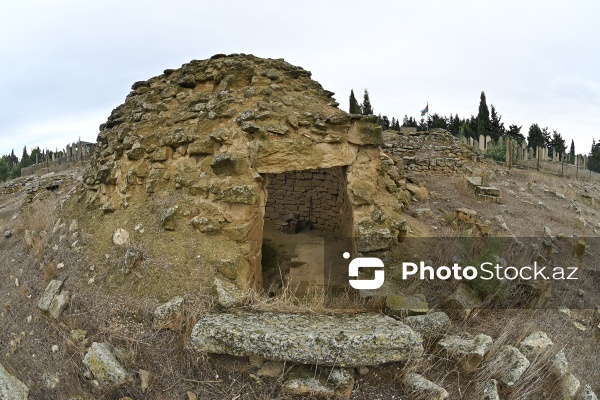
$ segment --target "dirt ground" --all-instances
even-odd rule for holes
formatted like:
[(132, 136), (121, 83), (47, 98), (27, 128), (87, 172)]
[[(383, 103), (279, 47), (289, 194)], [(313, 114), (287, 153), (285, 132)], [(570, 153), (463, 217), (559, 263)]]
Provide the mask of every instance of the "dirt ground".
[[(246, 358), (198, 354), (190, 349), (188, 341), (191, 329), (200, 314), (217, 310), (208, 285), (186, 289), (186, 321), (179, 331), (152, 329), (152, 314), (156, 306), (177, 291), (168, 284), (174, 260), (148, 259), (132, 274), (126, 277), (116, 272), (123, 254), (110, 249), (89, 248), (91, 222), (81, 222), (71, 230), (72, 218), (63, 219), (64, 227), (55, 229), (61, 205), (78, 182), (81, 171), (74, 171), (57, 191), (38, 194), (32, 201), (23, 190), (0, 193), (0, 232), (13, 231), (10, 237), (0, 237), (0, 255), (2, 307), (0, 316), (5, 328), (0, 333), (0, 363), (30, 387), (32, 399), (66, 399), (77, 396), (84, 399), (119, 399), (126, 396), (136, 399), (188, 399), (188, 392), (207, 399), (293, 399), (280, 391), (282, 378), (259, 378)], [(452, 216), (458, 207), (467, 207), (476, 211), (480, 222), (490, 227), (492, 236), (549, 239), (551, 234), (564, 252), (560, 244), (582, 238), (591, 244), (600, 231), (600, 217), (597, 203), (590, 205), (589, 196), (600, 199), (600, 186), (517, 169), (508, 170), (493, 164), (470, 165), (474, 176), (486, 170), (491, 174), (491, 184), (502, 190), (503, 204), (481, 201), (467, 186), (463, 176), (414, 175), (415, 179), (429, 190), (429, 199), (416, 202), (406, 210), (410, 228), (409, 237), (461, 237), (465, 229), (452, 225)], [(600, 334), (594, 308), (600, 304), (600, 281), (587, 279), (583, 284), (561, 287), (563, 299), (572, 299), (572, 304), (552, 303), (544, 309), (534, 310), (505, 309), (483, 309), (463, 322), (454, 322), (453, 332), (486, 333), (494, 338), (496, 347), (502, 344), (515, 344), (532, 331), (541, 329), (548, 333), (557, 349), (564, 348), (571, 370), (582, 383), (588, 383), (596, 393), (600, 393)], [(426, 358), (405, 365), (394, 364), (371, 367), (365, 375), (356, 374), (352, 399), (411, 399), (400, 385), (400, 377), (408, 371), (418, 372), (447, 389), (452, 399), (475, 398), (478, 386), (492, 372), (482, 368), (472, 375), (463, 375), (447, 360), (428, 347)], [(134, 374), (134, 384), (110, 390), (96, 387), (81, 363), (87, 347), (93, 341), (104, 341), (113, 344), (120, 360)], [(37, 309), (37, 302), (50, 279), (66, 277), (78, 288), (58, 322)], [(280, 269), (294, 254), (294, 237), (270, 230), (272, 256), (266, 281), (271, 285), (287, 272)], [(501, 398), (511, 399), (539, 399), (551, 397), (552, 386), (539, 380), (546, 372), (540, 367), (531, 369), (520, 384)], [(591, 276), (597, 276), (600, 248), (588, 247), (586, 267)], [(139, 370), (151, 371), (153, 377), (149, 388), (142, 392)], [(412, 217), (411, 213), (418, 208), (431, 208), (433, 215), (425, 218)], [(86, 330), (85, 341), (78, 341), (72, 333), (77, 329)], [(435, 293), (427, 293), (431, 309), (438, 307)], [(112, 231), (114, 226), (96, 226), (95, 232)], [(37, 233), (26, 243), (26, 231)], [(569, 312), (558, 309), (568, 305)], [(139, 222), (144, 223), (142, 209)]]

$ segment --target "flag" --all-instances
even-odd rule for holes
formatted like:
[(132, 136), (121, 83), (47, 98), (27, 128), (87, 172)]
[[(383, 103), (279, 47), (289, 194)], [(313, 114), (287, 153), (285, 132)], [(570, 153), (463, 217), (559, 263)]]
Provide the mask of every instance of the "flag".
[(421, 109), (421, 116), (425, 116), (426, 113), (427, 115), (428, 111), (428, 102), (427, 105), (422, 111)]

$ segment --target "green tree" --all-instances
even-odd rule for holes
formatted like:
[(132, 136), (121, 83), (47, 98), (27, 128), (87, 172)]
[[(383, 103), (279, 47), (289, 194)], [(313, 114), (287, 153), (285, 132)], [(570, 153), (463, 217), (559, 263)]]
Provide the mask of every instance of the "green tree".
[(20, 162), (22, 168), (27, 167), (30, 165), (30, 160), (26, 145), (25, 147), (24, 145), (22, 156)]
[(511, 124), (506, 134), (517, 141), (518, 143), (522, 143), (525, 139), (525, 137), (521, 134), (521, 130), (522, 126), (518, 126), (515, 124)]
[(432, 128), (439, 128), (448, 129), (448, 122), (447, 118), (436, 113), (430, 116), (431, 123), (430, 124), (431, 129)]
[(493, 104), (491, 106), (491, 111), (489, 123), (489, 131), (493, 140), (498, 140), (498, 138), (504, 134), (506, 130), (505, 131), (504, 123), (500, 121), (502, 117), (498, 115), (496, 110)]
[(2, 156), (2, 158), (0, 158), (0, 181), (5, 181), (8, 179), (10, 171), (8, 160), (8, 156)]
[(362, 114), (365, 115), (373, 115), (374, 111), (370, 101), (369, 94), (367, 89), (365, 89), (363, 99), (363, 103), (361, 104)]
[(360, 106), (358, 102), (355, 97), (353, 90), (351, 90), (351, 92), (349, 100), (350, 105), (349, 108), (349, 113), (352, 114), (362, 114), (362, 111)]
[(552, 156), (554, 156), (554, 152), (556, 152), (556, 154), (564, 154), (566, 150), (566, 143), (564, 139), (561, 134), (554, 130), (552, 134), (551, 142), (550, 143), (550, 147), (552, 150)]
[(593, 138), (592, 143), (591, 150), (588, 156), (588, 168), (593, 171), (598, 172), (600, 172), (600, 142), (596, 143), (594, 139)]
[(575, 149), (574, 140), (572, 139), (569, 151), (569, 162), (570, 164), (574, 164), (575, 158)]
[(545, 138), (543, 133), (537, 123), (533, 123), (529, 129), (527, 140), (528, 144), (528, 147), (535, 149), (537, 146), (545, 146), (546, 144)]
[(480, 100), (479, 109), (477, 117), (477, 133), (484, 134), (489, 131), (490, 119), (490, 115), (489, 110), (486, 103), (486, 99), (484, 91), (482, 91), (480, 96)]
[(422, 117), (418, 124), (417, 129), (417, 131), (426, 131), (428, 130), (428, 126), (427, 121), (423, 118)]

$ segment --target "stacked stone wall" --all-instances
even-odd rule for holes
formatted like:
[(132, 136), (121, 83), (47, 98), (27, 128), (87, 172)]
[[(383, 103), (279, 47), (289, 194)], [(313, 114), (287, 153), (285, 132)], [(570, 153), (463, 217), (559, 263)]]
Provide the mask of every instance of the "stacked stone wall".
[(344, 232), (347, 225), (351, 223), (350, 205), (346, 193), (345, 172), (343, 166), (325, 169), (316, 169), (273, 174), (267, 174), (268, 183), (267, 190), (268, 196), (265, 211), (265, 218), (275, 223), (282, 222), (285, 216), (291, 213), (298, 213), (300, 219), (307, 221), (309, 217), (310, 199), (312, 198), (312, 211), (310, 221), (316, 229), (320, 229), (337, 232)]

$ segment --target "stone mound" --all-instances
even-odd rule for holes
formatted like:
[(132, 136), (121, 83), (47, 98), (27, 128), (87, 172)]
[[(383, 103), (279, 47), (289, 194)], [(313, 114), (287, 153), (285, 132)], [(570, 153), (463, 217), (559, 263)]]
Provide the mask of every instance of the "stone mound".
[[(123, 104), (114, 109), (106, 122), (101, 126), (90, 168), (84, 177), (85, 190), (79, 198), (103, 218), (110, 214), (122, 215), (119, 220), (132, 226), (120, 226), (130, 232), (134, 230), (136, 210), (148, 220), (146, 224), (180, 247), (153, 242), (151, 247), (162, 255), (178, 260), (187, 259), (236, 282), (241, 287), (260, 285), (262, 277), (260, 264), (264, 218), (277, 222), (282, 212), (300, 214), (300, 218), (347, 237), (356, 237), (356, 252), (387, 251), (405, 226), (394, 192), (397, 188), (381, 170), (380, 154), (381, 132), (374, 116), (351, 115), (338, 109), (332, 93), (310, 78), (312, 73), (283, 61), (236, 54), (228, 56), (217, 55), (207, 60), (196, 60), (147, 81), (136, 82)], [(284, 211), (277, 209), (275, 198), (287, 198)], [(146, 241), (136, 229), (131, 241)]]

